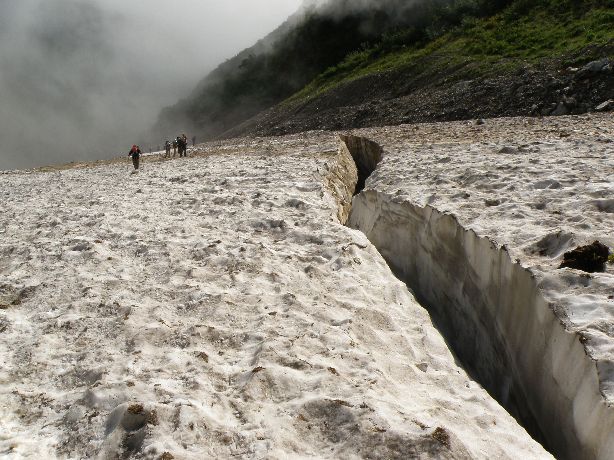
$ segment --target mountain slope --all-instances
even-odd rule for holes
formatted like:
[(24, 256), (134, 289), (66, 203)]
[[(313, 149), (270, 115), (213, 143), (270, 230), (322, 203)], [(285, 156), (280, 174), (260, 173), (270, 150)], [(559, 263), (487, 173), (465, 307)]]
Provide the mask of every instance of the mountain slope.
[(202, 81), (189, 97), (162, 111), (154, 131), (158, 135), (168, 135), (180, 129), (189, 129), (207, 137), (217, 135), (265, 109), (278, 103), (300, 90), (322, 72), (343, 60), (348, 54), (370, 43), (377, 43), (384, 34), (400, 29), (414, 28), (421, 31), (454, 0), (435, 0), (431, 2), (406, 2), (399, 0), (386, 0), (376, 3), (368, 1), (331, 0), (319, 6), (313, 5), (303, 8), (276, 30), (255, 45), (224, 63)]
[(158, 130), (177, 122), (209, 137), (255, 134), (279, 134), (312, 129), (335, 129), (411, 122), (511, 115), (583, 113), (614, 97), (611, 64), (604, 60), (601, 69), (576, 72), (574, 68), (600, 58), (614, 57), (614, 1), (610, 0), (500, 0), (452, 0), (433, 3), (415, 2), (407, 9), (402, 2), (390, 0), (373, 6), (366, 2), (352, 8), (347, 1), (330, 1), (320, 8), (301, 12), (268, 42), (273, 45), (258, 55), (255, 49), (245, 51), (207, 78), (189, 99), (162, 113)]

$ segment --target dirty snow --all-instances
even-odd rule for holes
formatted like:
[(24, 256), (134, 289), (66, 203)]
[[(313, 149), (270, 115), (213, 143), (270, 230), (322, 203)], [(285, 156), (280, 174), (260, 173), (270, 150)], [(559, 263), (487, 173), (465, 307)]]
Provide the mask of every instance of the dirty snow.
[[(83, 167), (47, 172), (17, 172), (0, 174), (0, 455), (7, 458), (113, 458), (133, 455), (138, 458), (423, 458), (486, 459), (551, 458), (486, 392), (460, 369), (427, 315), (362, 234), (338, 223), (336, 201), (324, 184), (338, 160), (336, 136), (321, 133), (278, 139), (219, 143), (201, 147), (201, 157), (155, 162), (153, 157), (143, 158), (141, 171), (132, 175), (129, 159), (96, 167)], [(493, 158), (515, 158), (499, 152)]]

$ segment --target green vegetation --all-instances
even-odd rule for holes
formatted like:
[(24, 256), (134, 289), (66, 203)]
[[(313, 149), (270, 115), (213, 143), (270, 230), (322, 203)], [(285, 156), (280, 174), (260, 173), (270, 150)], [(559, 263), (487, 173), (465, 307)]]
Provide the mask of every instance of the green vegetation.
[(608, 263), (610, 264), (614, 264), (614, 252), (613, 254), (609, 254), (608, 259)]
[[(595, 52), (599, 46), (614, 43), (614, 0), (517, 0), (491, 17), (479, 17), (481, 13), (478, 2), (466, 1), (456, 2), (448, 7), (452, 20), (443, 21), (437, 16), (421, 30), (413, 28), (397, 30), (393, 33), (384, 34), (379, 43), (348, 54), (345, 59), (335, 66), (329, 68), (292, 97), (286, 103), (298, 102), (327, 91), (342, 83), (375, 73), (407, 68), (410, 75), (413, 66), (418, 73), (432, 73), (461, 66), (472, 76), (513, 69), (528, 63), (535, 63), (545, 59), (563, 59), (567, 65), (577, 65), (601, 56)], [(490, 11), (497, 9), (491, 6)]]

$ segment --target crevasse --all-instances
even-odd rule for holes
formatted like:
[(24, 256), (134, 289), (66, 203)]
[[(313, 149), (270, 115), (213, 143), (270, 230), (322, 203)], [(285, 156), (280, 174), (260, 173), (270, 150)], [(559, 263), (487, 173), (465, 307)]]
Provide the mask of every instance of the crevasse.
[[(359, 177), (346, 225), (363, 232), (380, 252), (392, 269), (413, 291), (418, 299), (428, 310), (456, 355), (471, 375), (521, 423), (539, 441), (560, 459), (614, 459), (614, 408), (610, 407), (600, 393), (598, 371), (594, 361), (587, 355), (580, 336), (568, 330), (541, 293), (533, 273), (512, 260), (506, 248), (463, 227), (455, 216), (441, 212), (430, 206), (423, 206), (365, 187), (366, 180), (386, 154), (383, 148), (371, 140), (353, 136), (341, 136), (340, 157), (344, 164), (352, 157)], [(355, 177), (348, 180), (348, 187), (354, 187)]]

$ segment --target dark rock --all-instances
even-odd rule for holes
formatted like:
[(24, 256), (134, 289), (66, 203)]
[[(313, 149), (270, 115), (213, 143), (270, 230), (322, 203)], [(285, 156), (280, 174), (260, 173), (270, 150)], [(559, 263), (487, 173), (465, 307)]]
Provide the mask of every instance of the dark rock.
[(592, 203), (599, 211), (607, 213), (614, 213), (614, 199), (597, 199), (599, 200), (594, 200)]
[(572, 268), (581, 270), (589, 273), (605, 271), (605, 265), (608, 259), (609, 253), (609, 248), (598, 241), (596, 241), (589, 245), (577, 247), (577, 248), (564, 254), (562, 263), (560, 264), (559, 268)]
[(87, 251), (91, 249), (92, 248), (91, 243), (83, 241), (85, 242), (80, 242), (75, 245), (72, 249), (72, 251), (81, 252)]
[(516, 148), (509, 146), (505, 146), (498, 150), (498, 153), (503, 154), (518, 154), (519, 152)]
[(553, 102), (546, 106), (548, 109), (548, 113), (552, 112), (557, 109), (558, 104), (555, 102)]
[(609, 66), (610, 62), (608, 58), (603, 58), (598, 60), (590, 62), (583, 66), (578, 73), (578, 76), (586, 76), (591, 74), (595, 74), (600, 72), (609, 70), (608, 66)]

